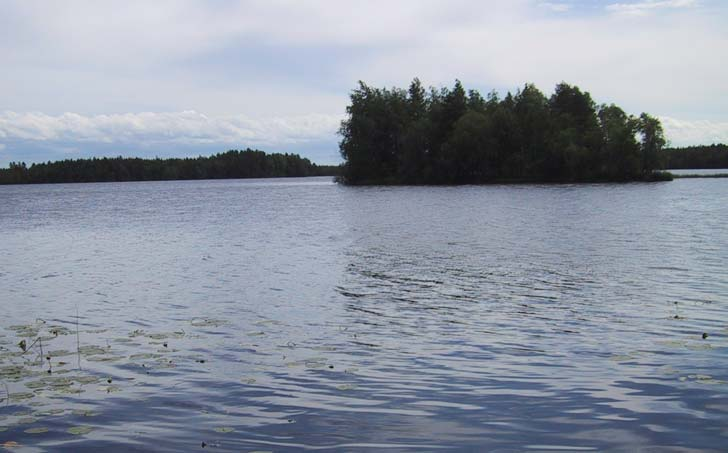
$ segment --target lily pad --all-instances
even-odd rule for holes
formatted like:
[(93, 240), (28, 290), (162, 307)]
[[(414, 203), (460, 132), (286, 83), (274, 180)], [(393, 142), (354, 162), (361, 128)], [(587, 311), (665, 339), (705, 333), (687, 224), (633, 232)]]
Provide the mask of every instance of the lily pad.
[(149, 359), (155, 359), (161, 357), (161, 355), (160, 354), (148, 353), (137, 353), (139, 354), (134, 354), (130, 356), (129, 357), (130, 360)]
[(31, 424), (37, 422), (37, 419), (33, 417), (25, 417), (20, 419), (16, 422), (19, 424)]
[(11, 326), (7, 329), (15, 331), (17, 335), (21, 337), (32, 338), (37, 337), (39, 332), (40, 326), (36, 324), (31, 324), (27, 325), (17, 325)]
[(101, 347), (99, 346), (90, 345), (88, 346), (84, 346), (79, 348), (79, 352), (84, 355), (96, 355), (105, 354), (108, 352), (108, 348)]
[(10, 365), (8, 366), (0, 367), (0, 378), (17, 379), (30, 376), (34, 374), (31, 370), (26, 367), (19, 365)]
[(163, 340), (169, 338), (167, 334), (163, 333), (157, 333), (153, 334), (148, 334), (147, 337), (154, 340)]
[(65, 412), (65, 410), (63, 409), (58, 408), (54, 409), (50, 409), (41, 411), (34, 412), (32, 415), (39, 417), (51, 416), (55, 415), (59, 415)]
[(68, 428), (67, 432), (71, 434), (78, 435), (84, 435), (89, 433), (93, 431), (93, 428), (89, 426), (77, 426), (69, 428)]
[(100, 378), (99, 378), (95, 376), (80, 376), (73, 379), (78, 383), (81, 384), (92, 384), (96, 383), (100, 381)]
[(30, 428), (25, 430), (24, 432), (28, 434), (37, 434), (44, 433), (48, 432), (48, 428), (44, 427), (37, 427), (33, 428)]
[(222, 325), (226, 324), (226, 322), (222, 320), (215, 319), (209, 318), (195, 318), (190, 321), (192, 326), (197, 327), (218, 327)]
[(88, 358), (86, 359), (90, 362), (115, 362), (121, 360), (121, 357), (117, 356), (103, 356), (95, 355)]
[(36, 395), (32, 393), (24, 392), (26, 393), (12, 393), (10, 396), (10, 400), (13, 401), (20, 401), (33, 398)]

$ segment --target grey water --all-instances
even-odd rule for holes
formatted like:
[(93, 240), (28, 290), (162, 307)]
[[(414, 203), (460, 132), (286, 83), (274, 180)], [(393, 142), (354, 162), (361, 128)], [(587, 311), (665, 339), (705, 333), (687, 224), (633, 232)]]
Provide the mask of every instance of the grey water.
[(343, 187), (326, 178), (0, 186), (0, 444), (24, 451), (726, 451), (728, 433), (728, 180), (689, 179), (647, 184), (531, 185), (436, 187)]
[(668, 172), (678, 175), (703, 175), (728, 174), (728, 169), (672, 169)]

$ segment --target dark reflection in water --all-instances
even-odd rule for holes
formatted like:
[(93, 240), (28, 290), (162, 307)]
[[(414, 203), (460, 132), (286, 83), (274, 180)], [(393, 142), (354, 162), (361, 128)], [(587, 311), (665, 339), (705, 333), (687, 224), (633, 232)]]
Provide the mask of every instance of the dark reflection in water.
[[(661, 184), (450, 187), (345, 188), (321, 178), (310, 179), (102, 184), (0, 187), (0, 299), (4, 313), (0, 343), (0, 378), (7, 386), (0, 411), (0, 439), (33, 450), (96, 451), (100, 449), (174, 451), (388, 450), (597, 451), (607, 450), (720, 451), (728, 444), (727, 273), (728, 184), (719, 179), (683, 180)], [(17, 343), (44, 336), (53, 372), (34, 347), (23, 355)]]

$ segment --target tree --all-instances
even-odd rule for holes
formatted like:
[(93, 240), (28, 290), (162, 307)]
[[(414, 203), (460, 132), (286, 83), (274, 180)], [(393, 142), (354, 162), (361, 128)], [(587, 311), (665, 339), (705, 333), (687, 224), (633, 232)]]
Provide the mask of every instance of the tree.
[[(475, 90), (466, 91), (458, 79), (452, 88), (424, 90), (419, 79), (414, 79), (407, 90), (372, 89), (363, 83), (351, 93), (351, 102), (341, 129), (341, 153), (345, 160), (344, 177), (348, 183), (422, 183), (429, 184), (486, 182), (495, 180), (582, 181), (651, 179), (653, 170), (660, 167), (660, 151), (665, 143), (660, 122), (647, 114), (635, 119), (615, 105), (597, 107), (589, 93), (566, 83), (558, 84), (552, 96), (548, 98), (532, 84), (527, 84), (514, 95), (509, 93), (501, 100), (493, 90), (485, 99)], [(642, 140), (637, 142), (638, 132)]]
[(647, 175), (655, 170), (663, 168), (662, 156), (661, 152), (666, 143), (662, 126), (658, 119), (653, 117), (646, 113), (642, 113), (639, 118), (638, 126), (637, 128), (642, 137), (641, 143), (642, 169), (643, 175)]
[(602, 105), (599, 110), (598, 115), (602, 136), (603, 143), (600, 160), (601, 164), (600, 173), (605, 179), (631, 179), (637, 177), (641, 174), (641, 163), (640, 148), (636, 138), (638, 123), (634, 117), (627, 115), (619, 106), (611, 105)]

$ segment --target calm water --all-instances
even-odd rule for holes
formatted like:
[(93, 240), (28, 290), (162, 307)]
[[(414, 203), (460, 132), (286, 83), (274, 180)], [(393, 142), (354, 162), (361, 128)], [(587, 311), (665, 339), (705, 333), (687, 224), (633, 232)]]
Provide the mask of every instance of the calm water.
[(23, 451), (97, 451), (104, 449), (152, 451), (484, 451), (622, 450), (629, 451), (726, 451), (728, 429), (728, 179), (695, 179), (653, 184), (450, 187), (346, 188), (316, 177), (312, 179), (16, 186), (0, 187), (0, 396), (0, 441)]
[(678, 175), (702, 175), (723, 174), (728, 174), (728, 169), (672, 169), (668, 172)]

